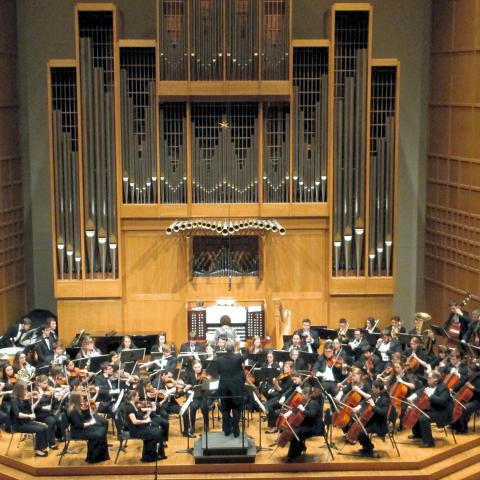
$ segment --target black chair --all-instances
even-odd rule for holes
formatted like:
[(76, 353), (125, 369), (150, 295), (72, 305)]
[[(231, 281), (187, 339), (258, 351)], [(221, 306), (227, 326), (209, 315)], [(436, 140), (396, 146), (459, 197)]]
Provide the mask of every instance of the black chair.
[(69, 446), (71, 441), (81, 441), (88, 442), (88, 440), (82, 438), (78, 438), (73, 435), (72, 434), (70, 426), (67, 426), (69, 427), (65, 430), (64, 445), (64, 446), (61, 451), (59, 457), (58, 465), (60, 465), (62, 461), (65, 454), (70, 453), (79, 453), (77, 452), (73, 452), (69, 451)]
[(119, 441), (119, 445), (118, 449), (114, 463), (116, 464), (118, 460), (121, 451), (125, 451), (127, 444), (128, 440), (136, 438), (129, 433), (125, 426), (124, 412), (122, 408), (118, 408), (113, 417), (114, 422), (117, 434), (117, 438)]

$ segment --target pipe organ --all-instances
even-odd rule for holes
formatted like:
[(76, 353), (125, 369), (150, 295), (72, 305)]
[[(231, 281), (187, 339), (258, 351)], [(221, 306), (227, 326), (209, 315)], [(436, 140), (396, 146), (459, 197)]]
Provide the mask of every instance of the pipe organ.
[[(399, 64), (396, 59), (375, 59), (371, 56), (373, 11), (369, 4), (334, 4), (325, 14), (327, 38), (292, 39), (291, 26), (296, 4), (290, 0), (157, 0), (157, 39), (121, 39), (116, 5), (105, 3), (78, 3), (75, 8), (76, 59), (49, 61), (49, 107), (55, 288), (60, 312), (75, 305), (110, 305), (126, 327), (140, 328), (134, 317), (154, 304), (181, 336), (185, 329), (177, 326), (185, 304), (215, 297), (214, 286), (253, 301), (273, 304), (287, 291), (305, 313), (321, 311), (334, 315), (340, 297), (383, 296), (390, 306), (395, 284), (395, 202), (398, 146)], [(198, 228), (187, 229), (183, 236), (168, 235), (178, 226), (203, 218), (211, 218), (211, 225), (232, 225), (269, 218), (284, 224), (288, 235), (258, 237), (258, 256), (244, 264), (244, 254), (213, 248), (226, 242), (211, 241), (208, 253), (192, 254)], [(237, 271), (255, 275), (229, 275), (227, 290), (221, 282), (223, 265), (233, 254)], [(301, 277), (291, 289), (283, 290), (296, 271)], [(254, 231), (241, 232), (246, 245)], [(274, 269), (287, 258), (288, 262), (281, 272)], [(309, 291), (306, 302), (297, 289)], [(191, 264), (197, 265), (198, 275), (191, 275)], [(292, 273), (275, 285), (285, 270)], [(141, 266), (153, 272), (135, 274)], [(209, 272), (215, 272), (216, 283), (210, 283)], [(223, 235), (214, 227), (210, 235)], [(201, 262), (208, 257), (208, 268)]]

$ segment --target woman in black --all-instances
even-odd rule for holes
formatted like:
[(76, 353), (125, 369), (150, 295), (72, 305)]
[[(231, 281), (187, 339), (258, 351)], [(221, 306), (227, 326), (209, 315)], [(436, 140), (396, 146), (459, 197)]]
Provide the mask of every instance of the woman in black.
[(141, 462), (153, 462), (157, 460), (161, 460), (167, 458), (163, 446), (163, 435), (161, 429), (152, 425), (150, 415), (152, 409), (148, 409), (144, 412), (137, 407), (136, 403), (139, 399), (138, 392), (134, 390), (128, 392), (127, 396), (126, 411), (126, 424), (129, 431), (133, 437), (143, 439), (143, 448)]
[(35, 433), (35, 456), (46, 457), (48, 454), (46, 450), (49, 444), (48, 426), (44, 423), (36, 421), (36, 416), (34, 410), (38, 401), (32, 398), (32, 392), (28, 391), (26, 383), (20, 380), (15, 383), (13, 389), (11, 403), (13, 423), (16, 432), (27, 433)]
[(71, 427), (72, 437), (80, 439), (88, 440), (87, 447), (87, 456), (86, 461), (89, 463), (95, 463), (109, 460), (109, 456), (107, 442), (107, 424), (99, 423), (93, 415), (88, 407), (84, 409), (83, 402), (84, 397), (80, 391), (72, 391), (67, 409), (67, 414)]

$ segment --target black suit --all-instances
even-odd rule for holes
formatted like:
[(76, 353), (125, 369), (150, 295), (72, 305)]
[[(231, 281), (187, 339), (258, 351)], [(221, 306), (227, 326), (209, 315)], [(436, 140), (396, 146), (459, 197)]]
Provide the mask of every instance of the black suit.
[[(312, 343), (310, 344), (312, 351), (312, 353), (316, 353), (317, 350), (320, 344), (320, 340), (317, 332), (313, 330), (309, 329), (309, 334), (312, 339)], [(294, 335), (297, 334), (302, 338), (305, 339), (306, 337), (302, 328), (294, 332)], [(307, 350), (305, 351), (308, 351), (308, 347)]]
[(205, 350), (204, 346), (200, 344), (195, 344), (193, 350), (192, 349), (189, 342), (188, 342), (181, 344), (180, 351), (180, 353), (203, 353)]
[(12, 346), (12, 338), (15, 346), (20, 345), (20, 342), (24, 336), (28, 331), (28, 330), (19, 329), (21, 324), (16, 324), (10, 325), (3, 336), (0, 341), (0, 348), (6, 348)]
[(383, 438), (388, 433), (388, 414), (390, 402), (390, 397), (386, 391), (382, 391), (374, 401), (375, 405), (373, 406), (374, 414), (365, 426), (366, 434), (363, 430), (359, 436), (359, 442), (362, 446), (363, 452), (370, 454), (373, 452), (373, 444), (369, 437), (367, 434), (374, 433)]
[(35, 349), (38, 355), (38, 365), (47, 365), (53, 360), (54, 356), (53, 344), (52, 340), (50, 336), (46, 337), (42, 336), (39, 341), (35, 347)]
[(233, 431), (234, 436), (238, 436), (240, 431), (239, 428), (241, 409), (243, 401), (245, 377), (243, 370), (243, 356), (238, 354), (228, 352), (225, 354), (219, 355), (217, 359), (218, 372), (220, 377), (218, 393), (221, 400), (222, 422), (222, 429), (227, 436)]

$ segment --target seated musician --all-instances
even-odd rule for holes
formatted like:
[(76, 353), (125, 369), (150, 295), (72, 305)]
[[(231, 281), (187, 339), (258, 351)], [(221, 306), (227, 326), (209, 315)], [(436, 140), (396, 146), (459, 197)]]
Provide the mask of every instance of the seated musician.
[(215, 348), (215, 352), (226, 352), (226, 346), (228, 338), (227, 337), (222, 335), (217, 338), (215, 344), (216, 344)]
[(193, 400), (189, 408), (190, 422), (190, 432), (193, 436), (195, 432), (196, 414), (199, 408), (203, 416), (204, 424), (204, 429), (208, 431), (209, 421), (209, 409), (211, 408), (213, 401), (212, 392), (198, 387), (199, 386), (203, 386), (208, 387), (208, 383), (210, 379), (209, 375), (204, 370), (200, 361), (197, 360), (192, 363), (192, 369), (189, 370), (184, 380), (186, 384), (193, 388), (195, 387)]
[[(164, 416), (165, 412), (168, 415), (179, 413), (181, 408), (176, 398), (184, 394), (183, 389), (176, 387), (181, 385), (174, 380), (174, 375), (172, 370), (164, 370), (152, 382), (153, 387), (157, 390), (163, 392), (164, 396), (161, 407), (157, 411), (160, 415)], [(194, 436), (190, 431), (190, 420), (188, 412), (185, 412), (182, 418), (182, 435), (186, 437), (187, 436), (194, 438)]]
[(52, 317), (48, 317), (50, 318), (47, 318), (46, 323), (48, 324), (50, 331), (50, 336), (53, 343), (59, 342), (58, 341), (58, 337), (57, 322), (56, 318)]
[(274, 354), (272, 350), (268, 350), (265, 358), (265, 362), (259, 366), (262, 368), (276, 368), (274, 369), (280, 368), (279, 364), (275, 361)]
[(365, 332), (370, 333), (368, 334), (376, 333), (380, 333), (380, 329), (378, 327), (378, 323), (380, 322), (376, 321), (373, 317), (367, 317), (366, 321), (365, 322)]
[(212, 361), (216, 359), (215, 348), (215, 346), (210, 342), (208, 342), (205, 347), (205, 353), (206, 355), (201, 357), (201, 361), (203, 366), (206, 371), (210, 365)]
[(303, 344), (302, 338), (298, 333), (294, 333), (291, 339), (291, 340), (283, 345), (282, 350), (287, 351), (291, 351), (289, 350), (296, 349), (302, 351), (308, 351), (307, 347)]
[(306, 453), (306, 439), (316, 436), (324, 435), (325, 428), (323, 420), (323, 405), (324, 401), (321, 389), (317, 386), (304, 385), (303, 389), (304, 401), (300, 404), (298, 408), (303, 414), (304, 418), (299, 427), (295, 428), (295, 435), (292, 436), (287, 456), (287, 461), (293, 461)]
[(480, 309), (476, 309), (472, 311), (471, 317), (471, 321), (466, 332), (465, 333), (462, 338), (465, 342), (472, 345), (476, 347), (480, 347)]
[(151, 405), (147, 406), (148, 404), (140, 405), (138, 391), (132, 390), (127, 393), (126, 404), (126, 426), (133, 438), (138, 438), (143, 439), (143, 446), (141, 462), (153, 462), (157, 460), (162, 460), (167, 458), (164, 450), (162, 430), (152, 422), (151, 416), (152, 410)]
[[(267, 393), (270, 397), (265, 404), (268, 411), (267, 417), (268, 423), (268, 428), (267, 433), (277, 433), (276, 423), (281, 406), (293, 391), (301, 378), (299, 374), (292, 371), (292, 363), (288, 360), (283, 366), (283, 370), (281, 374), (273, 380), (273, 386)], [(295, 378), (293, 375), (295, 373)]]
[[(388, 415), (390, 402), (390, 398), (386, 390), (384, 385), (381, 381), (377, 380), (372, 383), (372, 394), (370, 398), (366, 399), (365, 403), (373, 409), (373, 416), (369, 419), (360, 433), (358, 439), (362, 447), (359, 451), (360, 455), (369, 457), (374, 455), (374, 445), (371, 440), (369, 434), (373, 433), (383, 438), (388, 432)], [(360, 417), (361, 411), (359, 408), (358, 414)]]
[[(53, 388), (48, 386), (48, 377), (44, 374), (36, 376), (36, 388), (38, 392), (39, 400), (34, 410), (35, 415), (37, 420), (48, 425), (48, 434), (50, 441), (50, 449), (56, 449), (58, 448), (55, 443), (55, 438), (57, 430), (59, 430), (60, 424), (59, 419), (55, 415), (55, 411), (59, 405), (59, 400), (55, 397)], [(64, 436), (64, 429), (61, 433), (60, 438)]]
[(337, 360), (333, 352), (333, 342), (325, 342), (323, 354), (319, 356), (313, 367), (313, 371), (317, 378), (319, 378), (326, 392), (333, 396), (337, 393), (337, 383), (342, 380), (343, 376), (342, 371), (342, 365)]
[(94, 378), (94, 384), (98, 389), (98, 395), (97, 399), (100, 403), (98, 409), (99, 413), (104, 413), (108, 415), (112, 415), (112, 407), (121, 392), (117, 382), (113, 380), (112, 376), (113, 374), (113, 367), (109, 362), (104, 362), (100, 365), (101, 373)]
[(129, 336), (124, 336), (122, 339), (121, 343), (117, 350), (117, 353), (121, 353), (122, 351), (127, 350), (135, 349), (136, 347), (133, 342), (131, 337)]
[(155, 363), (158, 368), (162, 370), (175, 370), (177, 363), (178, 359), (177, 358), (172, 351), (169, 345), (163, 345), (162, 350), (163, 354), (161, 359), (157, 360)]
[[(468, 312), (462, 310), (458, 304), (454, 302), (449, 302), (449, 313), (448, 317), (443, 326), (449, 337), (459, 340), (466, 339), (466, 333), (470, 324), (470, 320)], [(446, 346), (450, 346), (454, 347), (456, 345), (452, 344)]]
[(306, 365), (303, 359), (299, 357), (300, 353), (299, 349), (294, 348), (290, 350), (289, 355), (290, 360), (292, 363), (292, 370), (299, 371), (305, 371), (306, 369)]
[(437, 353), (433, 359), (430, 363), (431, 367), (435, 369), (439, 369), (444, 367), (449, 364), (449, 348), (445, 345), (440, 345), (439, 344)]
[(229, 340), (235, 342), (239, 342), (240, 338), (235, 328), (231, 326), (231, 318), (227, 315), (223, 315), (220, 319), (220, 328), (216, 329), (214, 337), (214, 341), (217, 342), (220, 337), (226, 337), (227, 341)]
[(32, 323), (29, 317), (24, 317), (20, 322), (12, 325), (7, 329), (5, 333), (0, 339), (0, 348), (7, 348), (13, 346), (21, 346), (27, 332), (31, 329)]
[(303, 340), (303, 345), (307, 346), (306, 347), (306, 351), (310, 353), (316, 353), (318, 349), (320, 344), (320, 340), (317, 332), (311, 329), (311, 321), (307, 318), (302, 321), (302, 329), (296, 330), (293, 334), (298, 334)]
[(38, 420), (34, 412), (39, 400), (37, 391), (35, 399), (33, 392), (27, 389), (27, 384), (20, 380), (15, 383), (12, 393), (12, 397), (10, 401), (14, 428), (16, 432), (27, 433), (35, 433), (35, 456), (44, 457), (48, 455), (47, 448), (51, 445), (55, 444), (54, 438), (50, 440), (48, 425)]
[(254, 354), (259, 354), (263, 352), (263, 348), (262, 341), (261, 337), (257, 335), (252, 338), (252, 345), (249, 349), (248, 352)]
[(342, 341), (346, 339), (347, 334), (349, 326), (349, 325), (348, 321), (344, 318), (340, 318), (338, 322), (338, 328), (336, 329), (337, 337), (341, 339)]
[(431, 370), (431, 366), (429, 365), (427, 357), (422, 347), (422, 341), (420, 337), (415, 336), (410, 339), (410, 346), (405, 350), (404, 355), (406, 358), (406, 365), (418, 375), (422, 377)]
[(170, 346), (171, 351), (175, 354), (176, 352), (176, 348), (174, 344), (172, 343), (168, 343), (167, 340), (167, 335), (165, 331), (160, 331), (158, 334), (157, 340), (156, 344), (152, 346), (151, 353), (158, 353), (163, 351), (163, 346), (167, 346), (166, 345)]
[(81, 347), (79, 351), (76, 356), (76, 359), (87, 358), (93, 357), (101, 355), (101, 353), (95, 346), (93, 338), (88, 336), (82, 337)]
[(69, 398), (67, 409), (67, 416), (71, 425), (72, 437), (87, 440), (87, 454), (86, 461), (89, 463), (96, 463), (109, 460), (109, 455), (107, 443), (107, 432), (108, 424), (106, 421), (100, 422), (99, 417), (94, 414), (85, 398), (80, 391), (72, 391)]
[(388, 329), (382, 330), (382, 336), (378, 339), (376, 347), (381, 363), (381, 367), (379, 367), (382, 371), (387, 367), (393, 353), (401, 351), (401, 344), (396, 340), (392, 338), (390, 333)]
[(13, 366), (7, 363), (3, 366), (2, 371), (2, 380), (1, 380), (4, 384), (3, 390), (6, 391), (12, 391), (14, 386), (17, 382), (19, 380), (19, 376), (15, 372)]
[(390, 325), (386, 327), (386, 329), (389, 333), (391, 337), (396, 338), (396, 336), (400, 333), (406, 333), (406, 330), (404, 326), (402, 326), (400, 318), (398, 315), (395, 315), (391, 317), (390, 321)]
[(200, 342), (196, 332), (190, 331), (188, 337), (188, 342), (181, 344), (180, 353), (201, 353), (205, 352), (205, 348), (203, 342)]
[(421, 439), (422, 443), (419, 448), (430, 448), (435, 446), (431, 427), (431, 423), (435, 423), (440, 428), (445, 427), (450, 421), (453, 406), (452, 401), (448, 387), (442, 381), (442, 376), (440, 372), (436, 371), (430, 371), (427, 377), (428, 386), (409, 396), (408, 401), (413, 402), (423, 393), (429, 397), (430, 405), (419, 417), (412, 429), (413, 434), (408, 437), (416, 440), (416, 438)]
[(62, 365), (68, 360), (68, 356), (66, 355), (66, 351), (64, 346), (61, 342), (57, 341), (53, 346), (54, 350), (54, 356), (52, 360), (52, 365)]
[(471, 417), (474, 413), (480, 411), (480, 365), (475, 363), (470, 363), (468, 369), (466, 377), (460, 381), (458, 385), (455, 388), (455, 395), (458, 401), (459, 392), (463, 389), (469, 389), (473, 394), (470, 400), (461, 403), (461, 415), (456, 422), (452, 424), (452, 426), (456, 433), (463, 434), (468, 433), (468, 424)]
[(370, 381), (373, 381), (379, 374), (383, 372), (382, 368), (384, 364), (381, 361), (379, 357), (375, 354), (371, 345), (367, 344), (362, 346), (361, 349), (362, 353), (359, 359), (353, 363), (353, 366), (360, 368), (365, 372)]
[(458, 382), (452, 382), (458, 384), (459, 380), (464, 380), (467, 375), (468, 371), (468, 367), (462, 360), (461, 355), (459, 351), (455, 349), (449, 353), (449, 362), (443, 368), (439, 368), (438, 371), (442, 374), (444, 379), (448, 375), (453, 374), (458, 377)]
[(364, 399), (369, 399), (370, 395), (364, 385), (364, 378), (362, 370), (356, 367), (353, 367), (349, 375), (350, 383), (346, 384), (341, 384), (341, 383), (337, 385), (337, 393), (334, 400), (340, 401), (348, 395), (351, 391), (359, 393)]
[(368, 341), (364, 338), (364, 334), (363, 330), (359, 328), (354, 328), (354, 336), (353, 340), (349, 341), (348, 344), (352, 352), (353, 356), (353, 361), (355, 362), (359, 360), (363, 353), (363, 347), (369, 346)]

